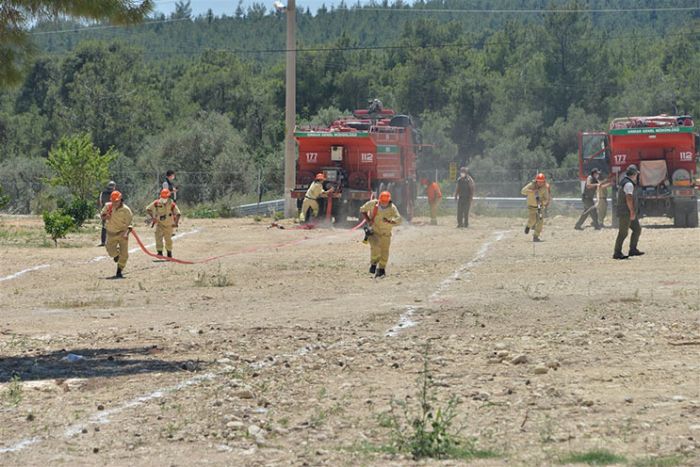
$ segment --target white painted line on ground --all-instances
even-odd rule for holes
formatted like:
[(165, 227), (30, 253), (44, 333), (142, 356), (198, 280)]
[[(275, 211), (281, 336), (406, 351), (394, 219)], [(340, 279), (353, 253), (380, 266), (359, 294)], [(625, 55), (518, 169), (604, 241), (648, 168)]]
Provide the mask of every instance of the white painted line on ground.
[(37, 266), (25, 269), (4, 277), (0, 277), (0, 282), (1, 282), (14, 279), (23, 275), (29, 272), (30, 272), (50, 267), (50, 265), (48, 264), (43, 264)]
[[(483, 243), (473, 258), (469, 261), (458, 268), (448, 277), (442, 281), (434, 292), (428, 298), (428, 303), (433, 303), (456, 281), (461, 279), (464, 274), (468, 272), (485, 258), (491, 246), (496, 242), (502, 240), (507, 232), (503, 231), (496, 231), (494, 238)], [(394, 337), (398, 335), (400, 331), (417, 325), (417, 322), (413, 320), (413, 316), (419, 307), (413, 305), (407, 305), (404, 312), (400, 316), (398, 323), (385, 333), (385, 337)]]
[(34, 437), (32, 438), (26, 439), (18, 442), (8, 447), (4, 448), (0, 448), (0, 454), (5, 453), (16, 452), (21, 450), (31, 445), (38, 443), (42, 439), (38, 437)]

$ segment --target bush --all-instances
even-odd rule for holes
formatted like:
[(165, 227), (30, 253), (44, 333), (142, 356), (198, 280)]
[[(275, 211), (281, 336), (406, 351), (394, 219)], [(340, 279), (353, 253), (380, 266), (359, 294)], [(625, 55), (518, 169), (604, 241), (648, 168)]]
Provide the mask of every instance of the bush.
[(70, 205), (62, 208), (60, 211), (62, 214), (70, 216), (72, 218), (75, 228), (78, 228), (82, 226), (86, 220), (92, 218), (96, 212), (95, 206), (87, 201), (78, 199), (74, 199)]
[(43, 217), (45, 232), (50, 235), (56, 246), (58, 238), (65, 238), (67, 234), (75, 228), (74, 222), (71, 216), (64, 214), (59, 211), (55, 211), (51, 212), (44, 212)]

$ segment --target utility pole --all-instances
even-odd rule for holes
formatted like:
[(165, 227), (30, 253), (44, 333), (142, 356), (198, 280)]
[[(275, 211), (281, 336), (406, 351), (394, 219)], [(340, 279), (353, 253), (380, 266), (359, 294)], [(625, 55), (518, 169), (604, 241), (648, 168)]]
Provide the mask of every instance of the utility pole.
[(291, 192), (295, 188), (296, 172), (296, 144), (294, 138), (294, 132), (296, 120), (296, 41), (295, 0), (288, 0), (286, 9), (287, 21), (286, 56), (286, 90), (285, 113), (285, 171), (284, 184), (285, 216), (292, 217), (296, 215), (296, 205), (291, 196)]

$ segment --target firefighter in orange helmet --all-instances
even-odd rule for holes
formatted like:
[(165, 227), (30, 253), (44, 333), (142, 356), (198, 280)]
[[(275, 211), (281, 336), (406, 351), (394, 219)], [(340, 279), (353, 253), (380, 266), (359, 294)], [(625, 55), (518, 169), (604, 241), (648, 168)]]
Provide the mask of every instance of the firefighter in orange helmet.
[(167, 188), (162, 188), (159, 199), (155, 200), (146, 207), (146, 211), (151, 219), (151, 226), (156, 226), (155, 233), (155, 237), (157, 254), (162, 256), (164, 242), (168, 257), (172, 257), (172, 237), (174, 229), (178, 227), (181, 213), (175, 202), (171, 197), (171, 191)]
[(544, 209), (549, 205), (550, 197), (545, 175), (542, 173), (538, 173), (535, 179), (520, 190), (522, 195), (527, 196), (528, 216), (528, 221), (524, 231), (526, 235), (534, 228), (533, 239), (534, 242), (541, 242), (540, 235), (542, 231), (544, 222)]
[(442, 195), (439, 184), (436, 182), (431, 182), (426, 178), (421, 179), (421, 184), (426, 187), (426, 196), (427, 196), (430, 208), (431, 225), (437, 225), (437, 211), (438, 205), (441, 199), (442, 199)]
[(101, 218), (105, 223), (105, 227), (107, 231), (106, 246), (107, 253), (112, 257), (117, 264), (117, 270), (114, 279), (119, 279), (123, 278), (122, 272), (126, 265), (128, 258), (128, 237), (132, 227), (132, 220), (133, 216), (132, 212), (128, 206), (124, 204), (121, 192), (114, 190), (110, 196), (110, 202), (106, 203), (101, 212)]
[(317, 217), (319, 212), (319, 198), (326, 197), (333, 191), (333, 187), (328, 190), (324, 190), (323, 185), (323, 181), (325, 181), (325, 175), (322, 173), (318, 173), (313, 181), (308, 188), (303, 201), (299, 220), (302, 224), (309, 221), (308, 213), (309, 209), (312, 211), (312, 217)]
[(370, 255), (370, 274), (375, 274), (375, 277), (381, 277), (385, 276), (385, 269), (388, 262), (391, 240), (392, 230), (395, 225), (399, 225), (402, 221), (399, 211), (391, 201), (391, 195), (388, 191), (384, 191), (379, 195), (378, 199), (368, 201), (359, 209), (366, 222), (365, 231), (371, 248)]

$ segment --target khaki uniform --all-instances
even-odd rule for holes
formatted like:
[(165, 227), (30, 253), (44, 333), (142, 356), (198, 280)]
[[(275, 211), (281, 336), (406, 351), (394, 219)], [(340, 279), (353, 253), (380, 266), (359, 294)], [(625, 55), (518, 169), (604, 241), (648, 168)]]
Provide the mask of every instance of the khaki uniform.
[(163, 242), (167, 251), (172, 252), (172, 238), (175, 225), (181, 213), (175, 202), (171, 198), (165, 199), (160, 198), (150, 203), (146, 208), (147, 213), (156, 219), (155, 233), (156, 251), (163, 252)]
[[(534, 229), (534, 237), (539, 238), (543, 228), (544, 209), (549, 203), (549, 191), (546, 183), (538, 187), (536, 182), (532, 181), (525, 186), (521, 191), (522, 195), (527, 196), (528, 216), (528, 220), (527, 225), (530, 229)], [(541, 210), (538, 216), (538, 196)], [(536, 191), (529, 191), (534, 188)]]
[(318, 216), (319, 208), (318, 198), (324, 196), (326, 192), (324, 191), (322, 181), (314, 181), (308, 188), (304, 198), (300, 215), (300, 222), (306, 222), (307, 220), (306, 216), (309, 209), (311, 209), (313, 217)]
[(133, 214), (129, 207), (122, 202), (118, 208), (113, 209), (113, 203), (110, 202), (105, 205), (101, 212), (102, 218), (106, 220), (105, 226), (107, 231), (106, 248), (108, 255), (113, 258), (118, 257), (118, 267), (123, 270), (125, 267), (129, 256), (128, 249), (128, 233), (132, 225)]
[(606, 216), (607, 212), (607, 200), (608, 190), (607, 186), (602, 188), (599, 184), (597, 191), (597, 203), (598, 220), (601, 226), (604, 224), (604, 220)]
[[(378, 200), (370, 200), (360, 208), (360, 213), (366, 213), (370, 219), (370, 224), (373, 230), (373, 234), (369, 236), (368, 240), (371, 248), (370, 255), (371, 264), (376, 265), (380, 269), (385, 269), (387, 263), (388, 263), (390, 246), (391, 242), (392, 228), (403, 221), (396, 206), (392, 203), (383, 209), (378, 206)], [(375, 206), (377, 206), (376, 215), (375, 214)]]

